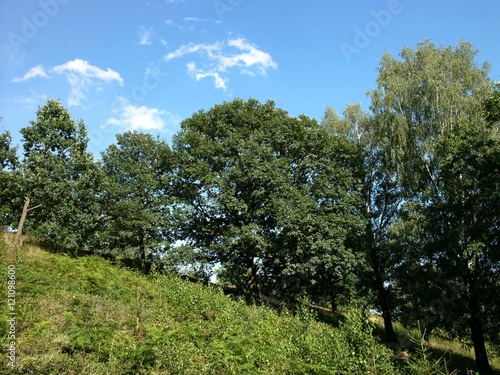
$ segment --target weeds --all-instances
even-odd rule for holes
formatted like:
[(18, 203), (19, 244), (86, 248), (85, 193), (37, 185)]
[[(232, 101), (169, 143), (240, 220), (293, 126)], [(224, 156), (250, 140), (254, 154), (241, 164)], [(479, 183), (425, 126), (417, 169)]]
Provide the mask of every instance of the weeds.
[(408, 360), (411, 369), (415, 375), (454, 375), (458, 374), (458, 370), (449, 371), (448, 366), (448, 362), (446, 359), (444, 354), (436, 360), (434, 356), (425, 340), (425, 330), (421, 333), (420, 324), (418, 324), (419, 336), (412, 336), (410, 341), (415, 345), (416, 349), (417, 358)]
[[(16, 267), (20, 294), (18, 306), (20, 312), (17, 336), (17, 373), (36, 374), (299, 374), (457, 374), (448, 370), (444, 356), (435, 361), (422, 337), (413, 341), (419, 349), (416, 357), (403, 361), (372, 336), (373, 326), (358, 308), (347, 309), (337, 329), (317, 321), (315, 314), (305, 307), (293, 314), (287, 311), (278, 312), (266, 307), (248, 307), (243, 302), (232, 301), (216, 287), (206, 287), (182, 280), (174, 275), (155, 275), (147, 277), (129, 270), (115, 266), (103, 259), (96, 257), (71, 258), (31, 248), (22, 250)], [(6, 346), (6, 327), (0, 324), (1, 343)], [(2, 260), (1, 265), (2, 273), (8, 265)]]

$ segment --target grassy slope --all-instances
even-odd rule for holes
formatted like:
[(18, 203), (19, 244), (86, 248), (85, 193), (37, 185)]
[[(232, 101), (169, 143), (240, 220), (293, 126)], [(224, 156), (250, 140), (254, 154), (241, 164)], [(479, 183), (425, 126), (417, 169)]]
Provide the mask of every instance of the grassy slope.
[[(370, 334), (370, 328), (360, 316), (351, 311), (338, 329), (318, 322), (306, 311), (294, 316), (264, 308), (247, 307), (243, 303), (231, 301), (217, 288), (208, 288), (166, 275), (145, 277), (135, 272), (115, 266), (103, 259), (96, 257), (73, 258), (48, 253), (28, 244), (18, 250), (16, 266), (17, 290), (16, 310), (19, 314), (16, 327), (17, 372), (10, 373), (38, 374), (316, 374), (419, 373), (375, 341)], [(1, 262), (1, 275), (7, 275), (7, 265), (11, 263), (4, 245)], [(6, 326), (1, 324), (2, 347), (6, 347)], [(5, 367), (6, 358), (1, 358), (0, 373), (9, 373)], [(6, 312), (6, 302), (2, 299), (0, 308)]]

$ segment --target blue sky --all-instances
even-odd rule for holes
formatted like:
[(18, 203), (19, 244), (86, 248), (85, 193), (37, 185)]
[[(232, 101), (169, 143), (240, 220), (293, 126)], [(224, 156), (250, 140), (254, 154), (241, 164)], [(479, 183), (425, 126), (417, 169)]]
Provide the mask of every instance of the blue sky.
[(50, 98), (60, 98), (74, 118), (83, 120), (89, 130), (89, 149), (97, 155), (115, 140), (115, 134), (130, 130), (147, 131), (168, 140), (179, 130), (181, 121), (201, 109), (209, 110), (215, 104), (239, 98), (271, 99), (293, 116), (305, 114), (320, 121), (327, 106), (332, 106), (340, 113), (347, 104), (359, 102), (366, 108), (369, 104), (365, 94), (376, 87), (377, 68), (380, 57), (386, 50), (397, 56), (403, 46), (415, 47), (420, 40), (430, 39), (437, 45), (454, 45), (460, 39), (473, 43), (479, 51), (478, 63), (488, 60), (492, 66), (490, 78), (500, 80), (500, 47), (498, 36), (500, 5), (498, 0), (469, 1), (461, 0), (375, 0), (371, 1), (293, 0), (0, 0), (0, 117), (0, 131), (9, 130), (18, 144), (20, 140), (19, 130), (36, 119), (36, 109)]

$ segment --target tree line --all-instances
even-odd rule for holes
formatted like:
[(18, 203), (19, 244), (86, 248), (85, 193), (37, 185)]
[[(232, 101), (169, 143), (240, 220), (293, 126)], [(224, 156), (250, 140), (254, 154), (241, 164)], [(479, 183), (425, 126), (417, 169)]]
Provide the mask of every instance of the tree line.
[(128, 260), (147, 274), (153, 266), (158, 270), (190, 271), (203, 278), (209, 278), (216, 264), (218, 279), (235, 285), (248, 304), (260, 304), (262, 294), (291, 305), (302, 299), (333, 307), (356, 303), (379, 310), (383, 317), (387, 342), (399, 343), (392, 324), (395, 319), (408, 326), (424, 325), (427, 333), (440, 329), (455, 338), (463, 338), (472, 343), (478, 368), (489, 369), (487, 345), (498, 352), (500, 341), (500, 137), (500, 87), (488, 77), (489, 65), (476, 63), (477, 50), (468, 42), (440, 48), (425, 40), (413, 48), (404, 47), (398, 58), (384, 53), (378, 67), (377, 87), (368, 93), (371, 105), (367, 112), (358, 104), (348, 105), (339, 117), (333, 108), (327, 108), (321, 122), (303, 115), (294, 118), (271, 102), (235, 99), (196, 113), (182, 122), (180, 131), (173, 137), (172, 145), (147, 133), (125, 132), (95, 160), (89, 152), (86, 125), (74, 119), (58, 100), (50, 100), (36, 112), (36, 119), (22, 130), (22, 156), (7, 131), (0, 136), (0, 199), (2, 226), (24, 231), (48, 248), (84, 251)]

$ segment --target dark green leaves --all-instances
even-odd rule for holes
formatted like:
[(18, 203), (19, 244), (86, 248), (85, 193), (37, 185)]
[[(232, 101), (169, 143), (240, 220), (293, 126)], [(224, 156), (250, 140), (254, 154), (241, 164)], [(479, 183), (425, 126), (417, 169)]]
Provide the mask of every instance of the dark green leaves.
[[(396, 225), (391, 228), (393, 239), (389, 244), (396, 267), (394, 283), (399, 287), (402, 307), (398, 311), (413, 310), (407, 323), (415, 322), (423, 311), (429, 328), (440, 326), (463, 336), (469, 334), (474, 344), (478, 367), (489, 368), (484, 344), (485, 336), (481, 326), (495, 320), (487, 306), (498, 303), (499, 299), (489, 291), (498, 289), (498, 241), (493, 239), (498, 235), (498, 205), (491, 200), (498, 202), (498, 137), (495, 123), (498, 119), (497, 96), (488, 77), (488, 64), (478, 65), (475, 60), (477, 52), (470, 43), (461, 42), (455, 47), (438, 48), (426, 40), (415, 49), (403, 48), (400, 61), (387, 54), (383, 56), (379, 69), (378, 88), (370, 93), (376, 129), (388, 166), (395, 172), (393, 181), (401, 190), (404, 198)], [(446, 283), (451, 283), (461, 296), (450, 303), (441, 303), (439, 310), (431, 307), (433, 303), (440, 303), (440, 294)]]
[(103, 249), (125, 258), (133, 258), (140, 257), (143, 270), (146, 271), (155, 255), (163, 251), (172, 233), (170, 214), (171, 210), (169, 198), (169, 174), (173, 167), (173, 159), (169, 146), (163, 141), (154, 138), (149, 134), (133, 132), (127, 132), (117, 136), (117, 144), (109, 146), (107, 150), (102, 154), (102, 167), (106, 176), (104, 193), (102, 199), (102, 209), (100, 238)]
[(356, 262), (346, 244), (347, 237), (359, 230), (359, 221), (353, 216), (359, 209), (359, 192), (356, 188), (356, 149), (345, 142), (332, 137), (314, 121), (304, 116), (292, 118), (269, 102), (262, 104), (252, 99), (247, 102), (239, 100), (216, 106), (208, 112), (201, 111), (183, 123), (181, 131), (174, 141), (180, 162), (175, 186), (179, 195), (186, 200), (188, 217), (184, 230), (186, 238), (195, 246), (215, 255), (214, 259), (222, 263), (233, 282), (241, 285), (258, 284), (261, 289), (269, 285), (283, 285), (282, 277), (306, 275), (308, 279), (300, 288), (309, 288), (311, 284), (342, 278), (332, 274), (337, 271), (343, 275), (351, 270)]
[(1, 167), (0, 174), (0, 222), (2, 226), (8, 226), (13, 224), (19, 208), (21, 207), (23, 198), (18, 196), (18, 192), (22, 184), (22, 178), (17, 168), (19, 167), (19, 161), (16, 154), (17, 148), (12, 145), (12, 137), (9, 131), (5, 131), (0, 136), (0, 163)]
[[(24, 158), (21, 170), (25, 185), (17, 192), (24, 198), (29, 198), (28, 216), (27, 227), (45, 244), (52, 247), (84, 247), (92, 228), (91, 224), (96, 214), (94, 206), (96, 169), (92, 155), (86, 151), (87, 144), (86, 129), (82, 121), (75, 121), (59, 101), (49, 99), (45, 105), (40, 107), (37, 113), (37, 119), (21, 130), (23, 137)], [(85, 224), (86, 231), (79, 230)]]

